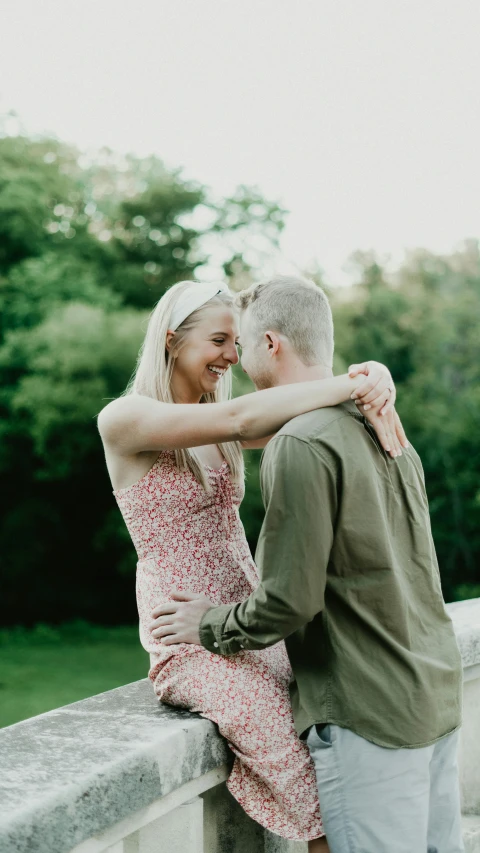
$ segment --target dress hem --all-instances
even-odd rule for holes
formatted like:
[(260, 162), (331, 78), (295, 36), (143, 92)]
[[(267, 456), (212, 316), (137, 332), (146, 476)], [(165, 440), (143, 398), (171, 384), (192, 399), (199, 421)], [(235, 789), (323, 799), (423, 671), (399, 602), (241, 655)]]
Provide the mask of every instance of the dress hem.
[(231, 779), (227, 779), (226, 782), (227, 787), (231, 794), (241, 807), (246, 814), (253, 820), (265, 829), (287, 840), (299, 842), (306, 842), (325, 837), (325, 832), (321, 823), (319, 831), (313, 831), (310, 833), (305, 833), (301, 835), (285, 834), (284, 831), (280, 832), (274, 827), (266, 825), (253, 815), (248, 807), (248, 800), (243, 801), (236, 792), (232, 790), (229, 783)]

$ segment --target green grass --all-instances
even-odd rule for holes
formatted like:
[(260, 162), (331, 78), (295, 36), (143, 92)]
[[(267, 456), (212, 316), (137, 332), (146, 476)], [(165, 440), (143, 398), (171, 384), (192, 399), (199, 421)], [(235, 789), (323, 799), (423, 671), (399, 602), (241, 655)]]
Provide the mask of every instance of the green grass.
[(137, 626), (125, 626), (110, 628), (98, 627), (80, 621), (53, 628), (41, 624), (30, 630), (21, 628), (0, 631), (0, 728), (24, 719), (146, 677), (149, 663), (148, 656), (140, 645)]

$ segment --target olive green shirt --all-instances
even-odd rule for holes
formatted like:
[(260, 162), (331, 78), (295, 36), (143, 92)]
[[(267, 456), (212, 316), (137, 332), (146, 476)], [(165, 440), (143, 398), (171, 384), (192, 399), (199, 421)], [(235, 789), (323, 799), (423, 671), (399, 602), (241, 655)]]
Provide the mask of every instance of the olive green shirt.
[(205, 614), (200, 627), (201, 643), (212, 652), (225, 655), (269, 646), (285, 638), (295, 680), (291, 685), (291, 698), (296, 728), (300, 735), (313, 724), (334, 723), (384, 747), (420, 747), (431, 743), (457, 728), (461, 720), (462, 665), (451, 621), (445, 610), (432, 537), (421, 462), (412, 447), (394, 460), (381, 449), (374, 432), (351, 403), (307, 413), (288, 422), (270, 442), (263, 455), (261, 478), (266, 512), (256, 556), (262, 582), (243, 603), (214, 607)]

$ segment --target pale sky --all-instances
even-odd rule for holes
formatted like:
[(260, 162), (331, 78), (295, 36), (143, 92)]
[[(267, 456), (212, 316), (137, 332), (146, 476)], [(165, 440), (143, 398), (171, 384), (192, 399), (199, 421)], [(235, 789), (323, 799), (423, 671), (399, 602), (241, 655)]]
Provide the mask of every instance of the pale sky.
[(257, 184), (266, 195), (277, 198), (291, 211), (276, 268), (305, 267), (314, 258), (325, 269), (329, 283), (345, 282), (344, 264), (352, 251), (373, 249), (399, 260), (405, 248), (421, 246), (440, 252), (452, 250), (462, 239), (479, 236), (480, 152), (480, 5), (477, 0), (235, 0), (30, 0), (3, 0), (0, 12), (0, 113), (13, 108), (31, 132), (48, 131), (87, 150), (107, 145), (121, 152), (155, 153), (172, 166), (183, 166), (185, 174), (211, 186), (218, 195), (241, 183)]

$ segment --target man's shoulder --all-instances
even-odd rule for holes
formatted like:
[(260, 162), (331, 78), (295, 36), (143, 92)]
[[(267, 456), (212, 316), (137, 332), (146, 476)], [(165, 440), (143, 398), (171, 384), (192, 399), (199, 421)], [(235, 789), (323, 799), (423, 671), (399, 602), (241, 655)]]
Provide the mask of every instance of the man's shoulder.
[(330, 433), (355, 422), (363, 424), (363, 419), (358, 413), (354, 404), (349, 402), (332, 407), (325, 407), (305, 413), (290, 420), (277, 432), (276, 436), (290, 436), (308, 442), (315, 442), (327, 437)]
[(333, 407), (327, 407), (315, 410), (293, 418), (280, 429), (267, 445), (263, 457), (264, 466), (268, 467), (284, 464), (286, 456), (308, 454), (312, 460), (328, 464), (330, 468), (335, 469), (343, 457), (359, 455), (351, 449), (358, 450), (358, 444), (365, 440), (364, 420), (358, 413), (354, 404), (350, 402)]

